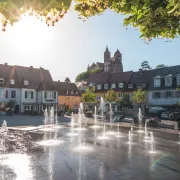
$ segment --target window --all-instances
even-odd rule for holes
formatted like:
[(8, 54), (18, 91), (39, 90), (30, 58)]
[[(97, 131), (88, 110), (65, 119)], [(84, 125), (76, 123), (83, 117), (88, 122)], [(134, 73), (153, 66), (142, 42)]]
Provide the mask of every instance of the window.
[(172, 98), (173, 96), (173, 92), (169, 91), (168, 91), (164, 93), (164, 97), (167, 98)]
[(24, 85), (28, 86), (26, 85), (28, 85), (28, 81), (26, 80), (24, 80)]
[(15, 90), (11, 90), (11, 98), (16, 98), (16, 91)]
[(102, 87), (100, 83), (98, 86), (97, 84), (97, 89), (100, 90), (102, 89)]
[(120, 98), (122, 98), (123, 97), (123, 93), (119, 93), (118, 96)]
[(177, 83), (177, 85), (180, 85), (180, 76), (178, 76), (176, 77)]
[(116, 88), (116, 84), (114, 83), (112, 84), (111, 85), (112, 90), (113, 89)]
[(161, 97), (161, 93), (159, 92), (154, 92), (153, 95), (153, 99), (160, 99)]
[(108, 84), (105, 84), (104, 87), (104, 89), (108, 89), (109, 85), (108, 87)]
[(119, 83), (119, 88), (123, 88), (123, 83)]
[(66, 94), (68, 94), (68, 90), (67, 89)]
[(78, 94), (78, 91), (76, 91), (76, 94)]
[(54, 92), (48, 91), (47, 90), (47, 95), (46, 99), (54, 99)]
[(74, 93), (72, 89), (71, 92), (72, 95)]
[(133, 84), (128, 84), (128, 88), (133, 88)]
[(165, 80), (165, 86), (172, 86), (172, 77), (166, 77)]
[(25, 99), (33, 99), (33, 91), (25, 91)]
[(0, 89), (0, 98), (4, 98), (5, 96), (4, 90), (2, 89)]
[(154, 79), (154, 87), (160, 87), (160, 78), (156, 79)]
[(101, 98), (100, 95), (97, 95), (96, 98), (98, 100), (102, 99)]
[(15, 83), (15, 79), (11, 79), (10, 82), (11, 85), (14, 85)]
[(122, 106), (118, 105), (117, 107), (117, 111), (122, 111)]
[(4, 84), (4, 78), (0, 78), (0, 84)]

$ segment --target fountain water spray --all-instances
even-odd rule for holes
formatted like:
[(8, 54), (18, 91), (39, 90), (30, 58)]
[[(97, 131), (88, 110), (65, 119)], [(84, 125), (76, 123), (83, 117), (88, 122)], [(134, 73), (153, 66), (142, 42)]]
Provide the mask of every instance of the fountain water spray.
[(140, 107), (139, 109), (138, 116), (139, 127), (139, 131), (137, 132), (142, 133), (144, 132), (142, 129), (142, 112)]
[(155, 153), (154, 142), (153, 132), (150, 132), (150, 138), (151, 136), (150, 143), (150, 149), (149, 153)]
[(131, 131), (130, 130), (128, 135), (129, 145), (132, 141)]
[(104, 105), (105, 105), (103, 97), (101, 97), (100, 102), (101, 115), (102, 121), (104, 118)]

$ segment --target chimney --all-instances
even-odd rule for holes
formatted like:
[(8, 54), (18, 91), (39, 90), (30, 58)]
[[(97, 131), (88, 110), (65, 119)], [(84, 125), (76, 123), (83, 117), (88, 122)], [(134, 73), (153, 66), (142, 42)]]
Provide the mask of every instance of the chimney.
[(33, 69), (33, 66), (30, 66), (31, 69)]
[(4, 65), (8, 65), (8, 63), (4, 63)]
[(60, 80), (57, 81), (60, 82)]

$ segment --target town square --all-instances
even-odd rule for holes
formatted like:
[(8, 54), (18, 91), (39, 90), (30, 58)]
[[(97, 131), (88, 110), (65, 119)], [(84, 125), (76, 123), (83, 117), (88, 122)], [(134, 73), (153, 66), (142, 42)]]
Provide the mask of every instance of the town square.
[(146, 180), (180, 180), (180, 52), (180, 5), (179, 0), (150, 1), (146, 0), (73, 0), (0, 0), (0, 180)]

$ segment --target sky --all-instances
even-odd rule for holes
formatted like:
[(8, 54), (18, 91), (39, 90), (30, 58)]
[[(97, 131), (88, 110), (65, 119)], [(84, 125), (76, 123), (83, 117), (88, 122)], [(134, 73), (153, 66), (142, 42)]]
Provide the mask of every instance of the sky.
[(37, 68), (42, 67), (49, 70), (54, 80), (64, 81), (67, 76), (73, 82), (79, 73), (86, 71), (88, 64), (92, 64), (94, 62), (104, 62), (104, 52), (107, 45), (113, 56), (116, 50), (119, 49), (122, 54), (122, 59), (124, 71), (137, 71), (143, 61), (148, 61), (151, 67), (155, 67), (159, 64), (164, 64), (170, 66), (180, 64), (180, 41), (178, 38), (169, 42), (165, 42), (165, 40), (154, 40), (147, 45), (143, 40), (139, 38), (140, 32), (131, 27), (125, 28), (122, 23), (124, 16), (120, 15), (108, 10), (103, 15), (92, 17), (84, 22), (78, 18), (78, 14), (71, 9), (64, 17), (64, 18), (53, 27), (47, 27), (46, 24), (33, 17), (26, 17), (12, 27), (10, 27), (4, 32), (0, 31), (0, 64), (7, 63), (11, 65), (33, 66)]

